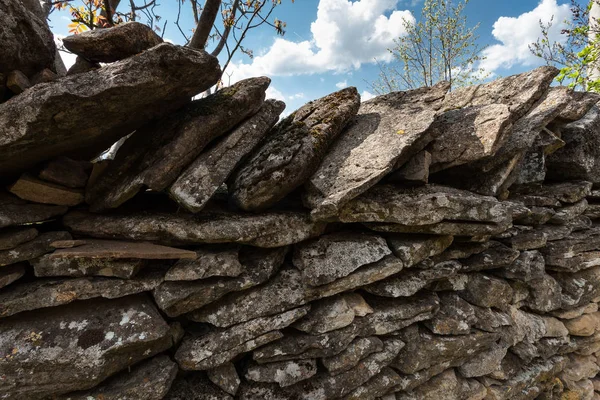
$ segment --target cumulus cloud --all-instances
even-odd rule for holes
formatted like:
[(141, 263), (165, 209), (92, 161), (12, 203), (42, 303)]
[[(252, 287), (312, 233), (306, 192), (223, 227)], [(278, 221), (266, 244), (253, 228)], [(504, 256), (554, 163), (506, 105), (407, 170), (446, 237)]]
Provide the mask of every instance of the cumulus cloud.
[(531, 66), (540, 64), (540, 59), (532, 54), (529, 49), (529, 45), (535, 42), (541, 35), (540, 21), (546, 25), (553, 17), (553, 25), (549, 33), (550, 39), (554, 41), (565, 40), (560, 33), (564, 25), (564, 20), (570, 18), (570, 9), (568, 4), (559, 5), (556, 0), (541, 0), (533, 10), (522, 14), (517, 17), (500, 17), (494, 24), (492, 34), (501, 44), (493, 45), (484, 50), (483, 55), (487, 58), (478, 65), (491, 73), (500, 68), (510, 68), (516, 65)]
[(276, 99), (277, 100), (284, 101), (287, 99), (286, 98), (283, 93), (274, 87), (273, 86), (269, 86), (266, 91), (266, 98)]
[(345, 81), (341, 81), (337, 83), (336, 82), (336, 87), (341, 90), (342, 89), (347, 87), (348, 85), (347, 80), (343, 80)]
[(250, 64), (240, 63), (232, 65), (230, 72), (235, 81), (251, 76), (286, 76), (327, 72), (344, 72), (376, 60), (389, 61), (391, 57), (387, 49), (394, 46), (394, 40), (405, 33), (404, 19), (414, 24), (415, 19), (409, 10), (395, 10), (398, 0), (320, 0), (316, 19), (311, 25), (312, 39), (298, 42), (277, 38), (265, 53), (255, 57)]
[(304, 99), (305, 97), (304, 93), (300, 92), (289, 96), (288, 98), (291, 100), (300, 99)]
[(363, 102), (371, 99), (377, 96), (365, 90), (361, 93), (361, 101)]

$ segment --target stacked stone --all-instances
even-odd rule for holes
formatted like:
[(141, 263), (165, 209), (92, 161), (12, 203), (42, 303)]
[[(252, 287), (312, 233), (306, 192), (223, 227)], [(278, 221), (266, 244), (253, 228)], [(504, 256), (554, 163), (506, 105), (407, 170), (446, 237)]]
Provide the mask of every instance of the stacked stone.
[[(66, 77), (32, 86), (0, 104), (0, 172), (7, 189), (0, 193), (0, 399), (207, 399), (472, 399), (600, 399), (600, 230), (600, 112), (598, 95), (549, 86), (558, 71), (548, 66), (481, 85), (450, 91), (447, 84), (384, 95), (362, 103), (354, 87), (312, 101), (279, 121), (284, 103), (265, 99), (269, 78), (247, 79), (196, 101), (189, 98), (215, 85), (220, 76), (217, 60), (203, 52), (163, 43), (138, 23), (68, 37), (63, 43), (81, 59)], [(117, 140), (111, 157), (95, 158)]]

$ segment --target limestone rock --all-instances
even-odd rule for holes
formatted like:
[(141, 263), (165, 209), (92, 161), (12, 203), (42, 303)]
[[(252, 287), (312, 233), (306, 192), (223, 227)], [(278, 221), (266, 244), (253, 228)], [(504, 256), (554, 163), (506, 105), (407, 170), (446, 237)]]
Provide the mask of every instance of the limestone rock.
[(471, 329), (478, 321), (474, 307), (454, 293), (445, 293), (443, 292), (439, 294), (440, 300), (440, 307), (438, 312), (434, 314), (430, 320), (427, 320), (423, 323), (434, 333), (440, 335), (459, 335), (471, 333)]
[(540, 279), (534, 279), (528, 282), (529, 296), (525, 303), (531, 310), (543, 313), (559, 309), (562, 305), (562, 289), (558, 282), (551, 276), (545, 273)]
[(459, 294), (466, 300), (471, 303), (483, 307), (495, 307), (504, 311), (511, 302), (513, 294), (513, 290), (509, 284), (505, 281), (488, 275), (480, 274), (470, 274), (466, 289)]
[(238, 255), (239, 249), (235, 248), (229, 248), (221, 251), (200, 249), (195, 251), (197, 257), (192, 260), (180, 260), (173, 265), (167, 272), (165, 276), (165, 280), (170, 281), (190, 281), (218, 276), (225, 277), (236, 277), (243, 273), (245, 270), (239, 260)]
[(30, 75), (44, 68), (53, 68), (56, 51), (56, 47), (53, 40), (53, 36), (46, 22), (40, 18), (33, 12), (27, 9), (25, 5), (20, 2), (11, 0), (3, 0), (0, 4), (0, 20), (2, 21), (0, 33), (0, 52), (3, 56), (0, 62), (0, 73), (6, 74), (13, 70), (20, 70), (26, 74)]
[(239, 388), (241, 382), (234, 364), (232, 363), (227, 363), (220, 366), (210, 370), (206, 372), (209, 380), (226, 392), (232, 395), (236, 394)]
[(264, 77), (243, 80), (231, 86), (226, 87), (207, 97), (192, 102), (185, 107), (163, 119), (158, 123), (150, 122), (131, 135), (119, 149), (113, 163), (111, 163), (98, 179), (86, 192), (86, 200), (94, 211), (117, 207), (136, 195), (142, 188), (147, 187), (155, 191), (161, 191), (169, 187), (186, 167), (190, 165), (211, 141), (224, 134), (258, 111), (262, 105), (265, 97), (265, 93), (271, 79)]
[(71, 188), (84, 188), (88, 180), (88, 170), (91, 169), (91, 165), (65, 157), (59, 157), (59, 158), (49, 161), (42, 169), (39, 174), (39, 178), (46, 181)]
[[(554, 207), (558, 206), (562, 203), (576, 203), (584, 199), (591, 194), (592, 184), (586, 181), (572, 181), (550, 184), (527, 186), (520, 186), (511, 191), (511, 199), (524, 202), (526, 205), (541, 206), (550, 206)], [(545, 198), (546, 204), (539, 204), (539, 198)], [(551, 204), (549, 199), (553, 199), (560, 202), (560, 203), (552, 202)]]
[(568, 330), (570, 335), (577, 336), (589, 336), (593, 335), (596, 331), (600, 331), (600, 313), (598, 312), (589, 314), (585, 314), (576, 318), (564, 321), (563, 321), (565, 325)]
[[(104, 150), (121, 137), (140, 127), (149, 120), (166, 115), (189, 101), (190, 97), (213, 85), (220, 75), (217, 59), (203, 52), (164, 43), (150, 50), (100, 69), (97, 73), (73, 75), (48, 84), (38, 85), (0, 105), (0, 129), (3, 133), (0, 142), (0, 173), (6, 174), (24, 169), (44, 160), (75, 151), (79, 157), (85, 150), (93, 154)], [(109, 108), (98, 106), (108, 101), (120, 106)]]
[(187, 336), (177, 351), (175, 358), (183, 370), (207, 370), (218, 367), (232, 360), (239, 354), (250, 351), (269, 342), (279, 339), (284, 336), (277, 330), (288, 326), (306, 314), (309, 309), (305, 307), (296, 309), (277, 315), (259, 318), (233, 326), (227, 329), (217, 329), (197, 337)]
[(14, 196), (0, 192), (0, 228), (16, 225), (28, 224), (36, 222), (40, 222), (46, 220), (65, 214), (69, 209), (65, 206), (56, 206), (46, 205), (30, 204)]
[(50, 244), (57, 240), (70, 239), (71, 237), (68, 232), (47, 232), (41, 234), (30, 241), (21, 244), (12, 249), (0, 251), (0, 267), (32, 259), (53, 251), (53, 249)]
[(428, 183), (430, 166), (432, 161), (431, 155), (428, 151), (424, 150), (413, 156), (410, 160), (391, 175), (390, 180), (394, 182), (400, 182), (408, 184), (420, 185)]
[(302, 273), (303, 280), (309, 285), (316, 286), (327, 284), (350, 274), (360, 267), (380, 260), (391, 253), (384, 238), (378, 235), (361, 233), (342, 232), (322, 236), (316, 240), (296, 245), (293, 263)]
[(170, 360), (168, 356), (162, 355), (136, 365), (129, 371), (124, 371), (110, 378), (96, 387), (88, 391), (72, 393), (58, 397), (57, 400), (72, 400), (107, 399), (150, 400), (161, 400), (165, 397), (171, 386), (177, 374), (177, 365)]
[(97, 62), (108, 63), (121, 60), (135, 55), (153, 47), (164, 41), (154, 32), (152, 28), (144, 24), (137, 22), (128, 22), (111, 28), (97, 29), (70, 36), (63, 38), (63, 44), (67, 50), (92, 62)]
[(317, 373), (317, 364), (315, 359), (308, 359), (306, 360), (300, 360), (284, 361), (250, 366), (245, 375), (247, 379), (257, 382), (271, 382), (278, 383), (282, 388), (310, 378)]
[(332, 147), (318, 169), (306, 184), (306, 204), (313, 209), (312, 213), (317, 218), (327, 218), (335, 215), (345, 203), (369, 189), (395, 168), (400, 167), (414, 155), (421, 150), (434, 138), (429, 129), (441, 104), (442, 99), (450, 87), (445, 81), (430, 88), (424, 88), (403, 92), (392, 93), (364, 102), (361, 106), (356, 120)]
[(236, 293), (232, 293), (226, 297), (192, 313), (190, 317), (193, 321), (207, 322), (219, 327), (226, 327), (253, 319), (278, 313), (303, 305), (307, 302), (304, 288), (299, 272), (294, 269), (284, 269), (264, 285)]
[(373, 337), (357, 338), (350, 343), (348, 345), (343, 351), (330, 357), (321, 358), (321, 361), (330, 374), (335, 375), (341, 372), (347, 371), (357, 365), (360, 361), (370, 354), (382, 351), (383, 349), (383, 343), (379, 338), (372, 336)]
[(13, 285), (0, 292), (0, 317), (7, 317), (21, 312), (62, 305), (78, 300), (86, 300), (100, 297), (110, 299), (117, 298), (152, 290), (163, 280), (160, 274), (151, 273), (147, 275), (128, 280), (104, 278), (83, 278), (63, 280), (38, 280), (26, 283)]
[(210, 380), (203, 374), (198, 373), (185, 376), (179, 376), (173, 383), (170, 391), (164, 399), (167, 400), (233, 400), (234, 398), (226, 392), (210, 382)]
[(579, 317), (585, 314), (589, 314), (594, 313), (599, 310), (598, 303), (589, 303), (567, 310), (556, 310), (550, 313), (553, 316), (558, 318), (562, 320), (574, 319)]
[(553, 224), (564, 224), (576, 218), (585, 213), (588, 207), (588, 203), (585, 199), (580, 202), (563, 207), (556, 210), (556, 214), (547, 222)]
[(501, 243), (490, 241), (488, 248), (461, 261), (463, 271), (477, 271), (493, 269), (504, 269), (511, 265), (520, 255), (520, 251), (509, 248)]
[(334, 297), (321, 300), (311, 303), (311, 313), (304, 318), (294, 324), (294, 328), (307, 333), (314, 334), (324, 333), (345, 327), (352, 324), (356, 316), (363, 317), (374, 311), (358, 293), (345, 293)]
[(295, 212), (274, 212), (262, 214), (234, 214), (230, 213), (202, 214), (196, 217), (183, 214), (159, 214), (143, 213), (123, 215), (103, 215), (74, 211), (65, 216), (62, 222), (74, 232), (97, 238), (156, 241), (165, 244), (234, 243), (238, 243), (270, 248), (296, 243), (321, 234), (326, 224), (311, 221), (307, 214)]
[[(346, 398), (349, 400), (355, 400), (377, 398), (385, 395), (393, 389), (400, 381), (400, 377), (392, 368), (384, 367), (379, 374), (372, 378), (368, 381), (351, 392)], [(391, 396), (395, 399), (393, 393)]]
[(4, 319), (0, 325), (0, 352), (10, 356), (0, 359), (0, 371), (4, 378), (0, 384), (0, 393), (9, 395), (15, 399), (41, 399), (74, 391), (90, 389), (111, 375), (140, 361), (168, 349), (172, 344), (168, 326), (149, 299), (144, 296), (132, 296), (116, 300), (95, 300), (76, 302), (65, 306), (25, 313), (15, 317)]
[(16, 247), (21, 244), (29, 241), (33, 239), (38, 236), (38, 232), (35, 228), (31, 227), (16, 227), (0, 230), (0, 251), (4, 250), (8, 250)]
[(217, 190), (221, 186), (240, 163), (265, 136), (271, 127), (278, 121), (279, 115), (285, 108), (284, 102), (273, 100), (267, 100), (258, 112), (237, 127), (214, 147), (203, 153), (190, 164), (170, 187), (169, 192), (172, 198), (191, 212), (197, 212), (201, 210)]
[(458, 377), (453, 369), (449, 369), (435, 376), (426, 382), (411, 391), (407, 393), (398, 393), (396, 400), (433, 400), (442, 399), (453, 400), (470, 399), (468, 400), (483, 399), (487, 393), (484, 386), (475, 380), (466, 380)]
[(262, 145), (234, 175), (230, 189), (231, 199), (234, 204), (245, 210), (260, 210), (272, 206), (286, 195), (302, 185), (316, 171), (332, 143), (357, 113), (360, 105), (360, 97), (356, 88), (349, 87), (309, 103), (302, 107), (280, 122)]
[(0, 268), (0, 289), (11, 284), (25, 275), (26, 271), (26, 264), (22, 263), (17, 263), (19, 264), (14, 264)]
[(82, 191), (76, 190), (45, 182), (27, 175), (22, 175), (19, 179), (8, 188), (10, 192), (22, 199), (36, 203), (59, 205), (66, 206), (75, 206), (84, 202), (84, 196)]
[[(161, 284), (153, 293), (154, 299), (163, 312), (172, 317), (196, 310), (221, 298), (231, 292), (246, 290), (265, 282), (275, 275), (282, 263), (288, 248), (280, 248), (276, 249), (251, 251), (242, 261), (245, 272), (234, 278), (222, 278), (209, 280), (189, 281), (172, 281)], [(194, 313), (189, 317), (194, 318)]]
[[(129, 279), (133, 277), (142, 269), (148, 265), (148, 260), (139, 259), (90, 258), (84, 258), (56, 257), (58, 251), (30, 260), (30, 262), (34, 268), (35, 277), (73, 277), (96, 276), (112, 277), (125, 279)], [(57, 242), (53, 242), (50, 246), (55, 247)]]

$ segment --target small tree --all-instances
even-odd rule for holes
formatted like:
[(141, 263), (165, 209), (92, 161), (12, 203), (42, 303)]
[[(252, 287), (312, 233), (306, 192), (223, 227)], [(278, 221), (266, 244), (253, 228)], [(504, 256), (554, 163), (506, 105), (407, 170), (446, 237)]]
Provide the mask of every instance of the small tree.
[[(204, 0), (203, 4), (198, 0), (177, 0), (178, 14), (175, 23), (188, 46), (198, 49), (204, 49), (212, 42), (216, 43), (210, 54), (218, 57), (225, 50), (226, 56), (222, 71), (226, 70), (234, 55), (239, 51), (252, 58), (253, 54), (252, 50), (242, 45), (249, 31), (264, 25), (272, 26), (278, 35), (284, 35), (286, 23), (275, 18), (271, 21), (271, 16), (276, 7), (281, 4), (281, 0)], [(160, 7), (156, 0), (128, 0), (124, 2), (120, 0), (44, 0), (48, 14), (53, 9), (68, 10), (71, 15), (70, 33), (76, 34), (88, 30), (113, 26), (124, 22), (141, 20), (158, 32), (163, 34), (167, 24), (158, 13)], [(180, 21), (182, 9), (188, 3), (196, 27), (190, 36), (181, 26)]]
[(463, 12), (469, 0), (464, 0), (453, 6), (452, 0), (425, 0), (420, 19), (415, 23), (406, 19), (402, 20), (407, 34), (395, 40), (396, 47), (387, 50), (393, 55), (393, 62), (389, 65), (378, 62), (380, 71), (378, 80), (370, 84), (373, 91), (379, 94), (425, 86), (431, 86), (440, 81), (446, 80), (454, 87), (465, 85), (484, 78), (484, 71), (477, 68), (477, 62), (484, 58), (480, 55), (483, 48), (476, 43), (478, 38), (476, 34), (479, 24), (469, 28)]
[(590, 15), (592, 8), (600, 6), (600, 0), (592, 0), (586, 5), (580, 5), (575, 0), (571, 0), (571, 11), (572, 19), (563, 21), (564, 27), (561, 31), (562, 39), (557, 41), (552, 40), (550, 33), (554, 23), (554, 16), (546, 25), (540, 20), (541, 35), (536, 42), (529, 46), (531, 53), (545, 60), (547, 64), (559, 67), (560, 73), (556, 79), (560, 84), (566, 84), (570, 87), (591, 91), (600, 92), (600, 80), (594, 72), (598, 65), (600, 53), (600, 33), (598, 29), (598, 20)]

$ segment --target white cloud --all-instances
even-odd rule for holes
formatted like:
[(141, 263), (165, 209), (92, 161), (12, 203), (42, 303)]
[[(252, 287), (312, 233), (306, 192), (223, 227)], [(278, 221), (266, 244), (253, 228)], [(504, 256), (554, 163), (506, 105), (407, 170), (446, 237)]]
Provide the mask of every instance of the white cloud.
[[(67, 70), (74, 64), (77, 56), (74, 54), (67, 51), (60, 50), (59, 53), (63, 62), (64, 63)], [(55, 34), (54, 37), (54, 41), (57, 47), (57, 48), (61, 49), (63, 48), (62, 39), (66, 37), (65, 35)]]
[(570, 9), (568, 4), (558, 5), (556, 0), (541, 0), (536, 8), (517, 17), (501, 17), (495, 22), (492, 34), (501, 44), (493, 45), (484, 50), (483, 55), (487, 58), (478, 65), (491, 73), (500, 68), (510, 68), (516, 65), (530, 66), (539, 65), (541, 60), (530, 52), (529, 45), (535, 42), (541, 35), (540, 20), (546, 25), (553, 17), (553, 25), (549, 33), (550, 39), (556, 41), (565, 39), (560, 33), (564, 25), (564, 20), (570, 18)]
[(341, 90), (342, 89), (347, 87), (348, 85), (347, 80), (346, 80), (336, 83), (336, 87)]
[(300, 99), (304, 99), (305, 97), (304, 93), (300, 92), (302, 93), (297, 93), (288, 97), (291, 100)]
[(415, 22), (414, 18), (408, 10), (403, 11), (395, 10), (398, 0), (320, 0), (317, 13), (317, 18), (311, 25), (312, 39), (298, 42), (277, 38), (269, 49), (261, 55), (255, 57), (250, 64), (240, 63), (233, 65), (229, 72), (233, 74), (233, 82), (252, 76), (286, 76), (317, 73), (330, 71), (343, 72), (359, 67), (364, 63), (373, 62), (375, 58), (381, 61), (389, 61), (391, 56), (387, 49), (393, 47), (394, 40), (405, 33), (404, 20)]
[(365, 90), (361, 93), (361, 100), (362, 102), (367, 101), (377, 96)]
[(286, 99), (282, 92), (281, 92), (273, 86), (269, 86), (266, 91), (266, 98), (277, 99), (275, 100), (285, 101)]

